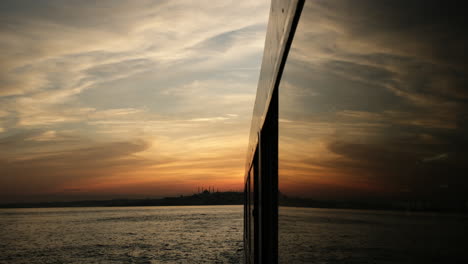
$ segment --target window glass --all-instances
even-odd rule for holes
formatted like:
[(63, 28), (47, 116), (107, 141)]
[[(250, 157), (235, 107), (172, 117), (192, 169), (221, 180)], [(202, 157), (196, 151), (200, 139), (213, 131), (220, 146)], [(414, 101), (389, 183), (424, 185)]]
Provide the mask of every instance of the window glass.
[(431, 263), (463, 261), (467, 264), (468, 256), (465, 251), (468, 245), (468, 179), (468, 83), (466, 19), (462, 9), (454, 2), (432, 1), (363, 1), (314, 0), (306, 1), (288, 58), (279, 90), (279, 256), (280, 263)]

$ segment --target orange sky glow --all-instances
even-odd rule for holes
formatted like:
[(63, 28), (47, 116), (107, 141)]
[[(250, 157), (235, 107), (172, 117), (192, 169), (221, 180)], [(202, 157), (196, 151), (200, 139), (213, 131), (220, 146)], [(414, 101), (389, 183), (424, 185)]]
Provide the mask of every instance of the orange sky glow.
[(195, 193), (199, 187), (214, 187), (221, 191), (242, 190), (245, 159), (250, 124), (262, 57), (269, 11), (269, 1), (239, 1), (214, 3), (210, 1), (133, 1), (65, 2), (53, 0), (39, 3), (11, 2), (0, 3), (2, 22), (0, 29), (0, 43), (3, 51), (0, 56), (0, 202), (162, 197)]

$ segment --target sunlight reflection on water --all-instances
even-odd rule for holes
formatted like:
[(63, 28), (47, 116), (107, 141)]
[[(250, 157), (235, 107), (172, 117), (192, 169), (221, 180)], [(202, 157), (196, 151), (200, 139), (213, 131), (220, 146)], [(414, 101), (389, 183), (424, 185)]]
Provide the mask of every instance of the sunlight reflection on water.
[(193, 263), (238, 263), (242, 261), (242, 227), (243, 223), (242, 206), (176, 206), (172, 207), (131, 207), (109, 208), (0, 209), (0, 263)]

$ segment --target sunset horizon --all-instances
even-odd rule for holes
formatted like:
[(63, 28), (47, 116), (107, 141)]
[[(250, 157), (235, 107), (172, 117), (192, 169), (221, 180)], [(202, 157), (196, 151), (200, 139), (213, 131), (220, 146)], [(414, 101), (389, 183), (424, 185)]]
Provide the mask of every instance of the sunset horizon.
[(244, 168), (249, 129), (265, 39), (269, 8), (268, 1), (207, 4), (184, 1), (162, 1), (64, 2), (60, 1), (32, 2), (3, 1), (1, 5), (2, 20), (0, 44), (4, 51), (0, 57), (0, 203), (68, 200), (156, 197), (191, 194), (197, 187), (207, 183), (224, 190), (243, 188)]
[(0, 0), (0, 205), (0, 264), (165, 263), (295, 264), (310, 263), (340, 263), (413, 264), (468, 263), (468, 177), (468, 85), (467, 20), (460, 2), (433, 0), (262, 0), (258, 1), (126, 0)]

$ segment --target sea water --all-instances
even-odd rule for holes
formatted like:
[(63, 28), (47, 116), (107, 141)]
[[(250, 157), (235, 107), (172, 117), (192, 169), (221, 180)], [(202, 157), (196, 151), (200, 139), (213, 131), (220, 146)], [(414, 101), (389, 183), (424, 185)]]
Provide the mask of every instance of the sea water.
[(0, 264), (31, 263), (238, 263), (242, 262), (243, 252), (242, 240), (243, 214), (242, 206), (170, 206), (164, 207), (49, 208), (19, 209), (0, 209)]
[[(169, 206), (162, 207), (78, 208), (0, 209), (0, 264), (33, 263), (81, 263), (85, 264), (100, 263), (243, 263), (243, 206)], [(280, 263), (412, 263), (468, 263), (468, 217), (464, 215), (361, 210), (302, 208), (283, 208), (279, 211), (279, 253)]]
[(321, 263), (336, 264), (340, 263), (355, 264), (413, 264), (468, 263), (468, 215), (464, 214), (435, 213), (423, 212), (385, 211), (340, 209), (279, 207), (279, 263)]

